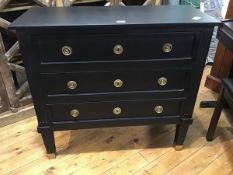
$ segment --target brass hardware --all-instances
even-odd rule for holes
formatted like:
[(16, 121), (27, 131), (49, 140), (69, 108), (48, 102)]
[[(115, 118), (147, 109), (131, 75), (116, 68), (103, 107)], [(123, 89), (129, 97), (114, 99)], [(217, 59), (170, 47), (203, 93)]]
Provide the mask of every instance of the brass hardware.
[(167, 78), (165, 77), (160, 77), (158, 80), (158, 84), (161, 86), (165, 86), (167, 83)]
[(56, 158), (56, 154), (54, 153), (49, 153), (48, 155), (47, 153), (47, 158), (50, 159), (55, 159)]
[(120, 44), (116, 45), (113, 47), (113, 52), (117, 55), (118, 55), (122, 54), (124, 49), (123, 49), (122, 45), (118, 45)]
[(183, 149), (183, 145), (175, 145), (177, 144), (174, 145), (175, 151), (181, 151)]
[(68, 81), (67, 83), (67, 87), (72, 90), (77, 88), (77, 83), (74, 81)]
[(164, 44), (162, 49), (164, 53), (168, 53), (172, 51), (173, 45), (170, 43), (166, 43)]
[(63, 46), (62, 49), (61, 49), (64, 56), (70, 56), (72, 53), (72, 48), (69, 46)]
[(75, 109), (74, 109), (70, 111), (70, 115), (73, 117), (78, 117), (80, 113), (79, 114), (79, 110)]
[(158, 114), (162, 113), (163, 111), (163, 107), (160, 105), (156, 106), (155, 105), (154, 111)]
[(117, 107), (113, 109), (113, 114), (118, 115), (122, 114), (120, 113), (122, 112), (120, 107)]
[(123, 86), (123, 81), (119, 79), (116, 79), (113, 84), (114, 84), (114, 86), (118, 88)]

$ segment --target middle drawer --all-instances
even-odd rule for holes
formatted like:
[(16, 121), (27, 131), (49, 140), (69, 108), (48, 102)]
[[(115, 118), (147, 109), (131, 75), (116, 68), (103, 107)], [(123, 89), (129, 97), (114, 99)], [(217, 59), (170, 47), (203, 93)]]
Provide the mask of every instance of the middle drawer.
[(189, 74), (189, 70), (127, 70), (122, 71), (108, 72), (90, 72), (68, 73), (46, 73), (41, 74), (41, 83), (44, 88), (46, 94), (61, 94), (84, 93), (118, 92), (137, 91), (152, 91), (173, 90), (175, 91), (180, 90), (184, 90), (188, 80)]

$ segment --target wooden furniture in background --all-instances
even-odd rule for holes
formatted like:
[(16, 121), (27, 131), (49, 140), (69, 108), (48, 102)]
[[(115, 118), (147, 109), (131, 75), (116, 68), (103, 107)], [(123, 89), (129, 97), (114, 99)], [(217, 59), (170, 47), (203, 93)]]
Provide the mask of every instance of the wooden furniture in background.
[[(208, 141), (211, 141), (213, 138), (217, 124), (221, 114), (222, 109), (226, 106), (229, 106), (233, 111), (233, 79), (232, 75), (233, 71), (231, 67), (231, 69), (230, 74), (228, 78), (223, 80), (223, 84), (222, 89), (219, 96), (211, 121), (206, 137)], [(233, 53), (233, 19), (232, 21), (224, 22), (222, 26), (220, 28), (218, 33), (218, 37), (220, 41), (225, 45), (223, 46), (229, 50), (229, 52)]]
[[(14, 76), (20, 75), (25, 76), (25, 69), (23, 66), (22, 59), (17, 60), (20, 56), (19, 48), (19, 44), (16, 38), (16, 35), (14, 31), (8, 29), (11, 22), (1, 17), (0, 18), (0, 113), (4, 112), (10, 109), (13, 112), (17, 112), (19, 107), (29, 103), (31, 103), (31, 96), (29, 92), (29, 86), (26, 78), (14, 78)], [(6, 13), (18, 11), (22, 11), (23, 12), (32, 7), (31, 3), (27, 3), (23, 2), (15, 3), (14, 0), (11, 4), (11, 0), (0, 0), (0, 10), (1, 14)], [(39, 4), (46, 7), (54, 5), (55, 0), (51, 0), (47, 1), (43, 0), (34, 0)], [(4, 39), (4, 34), (8, 38), (12, 37), (16, 40), (14, 44), (9, 47), (6, 43)], [(25, 82), (18, 82), (23, 81)]]
[[(18, 107), (30, 101), (31, 98), (30, 95), (26, 96), (23, 95), (29, 90), (29, 86), (27, 81), (21, 84), (21, 85), (18, 89), (13, 79), (13, 75), (12, 72), (16, 72), (25, 73), (25, 68), (19, 64), (18, 64), (13, 61), (15, 57), (19, 55), (19, 44), (17, 40), (9, 49), (6, 49), (5, 45), (3, 40), (2, 33), (0, 33), (0, 113), (10, 109), (14, 112), (16, 112)], [(0, 29), (9, 35), (15, 35), (14, 31), (8, 30), (8, 28), (10, 24), (10, 22), (2, 18), (0, 18)], [(6, 1), (1, 1), (0, 5), (0, 9), (4, 9), (10, 1), (4, 0)]]
[(232, 110), (233, 108), (233, 79), (229, 78), (230, 79), (224, 79), (222, 85), (222, 89), (219, 95), (219, 97), (217, 101), (217, 106), (216, 106), (213, 114), (211, 120), (206, 137), (207, 141), (212, 141), (214, 137), (215, 131), (220, 117), (221, 113), (225, 106), (229, 106)]
[[(232, 65), (233, 57), (233, 53), (228, 49), (220, 42), (219, 42), (216, 53), (214, 61), (210, 75), (208, 75), (205, 84), (205, 86), (210, 89), (214, 91), (219, 92), (221, 87), (221, 82), (223, 78), (227, 77), (230, 71)], [(233, 19), (233, 0), (230, 0), (229, 3), (228, 8), (225, 19)]]

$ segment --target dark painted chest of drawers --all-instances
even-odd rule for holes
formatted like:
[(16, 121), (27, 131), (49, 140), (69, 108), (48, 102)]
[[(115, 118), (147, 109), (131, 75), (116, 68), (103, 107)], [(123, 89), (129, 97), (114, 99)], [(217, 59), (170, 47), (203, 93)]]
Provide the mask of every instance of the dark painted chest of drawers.
[(156, 122), (176, 124), (175, 144), (177, 149), (182, 146), (189, 126), (192, 122), (192, 114), (200, 81), (214, 26), (218, 24), (216, 20), (188, 6), (140, 7), (87, 7), (53, 8), (35, 8), (28, 11), (12, 24), (11, 28), (17, 30), (32, 95), (38, 120), (38, 130), (42, 136), (48, 153), (55, 153), (55, 148), (53, 132), (59, 130), (65, 130), (87, 128), (154, 124)]

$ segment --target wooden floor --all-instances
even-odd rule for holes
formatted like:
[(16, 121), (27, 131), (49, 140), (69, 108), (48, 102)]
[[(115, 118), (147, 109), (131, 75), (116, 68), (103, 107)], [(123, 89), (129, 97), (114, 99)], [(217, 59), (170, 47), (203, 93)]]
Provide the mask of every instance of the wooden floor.
[(47, 159), (44, 147), (40, 136), (36, 130), (37, 123), (35, 117), (29, 118), (11, 125), (0, 128), (0, 174), (18, 174), (22, 175), (43, 174), (54, 174), (63, 175), (61, 174), (96, 175), (100, 174), (107, 175), (126, 175), (131, 174), (136, 175), (140, 175), (181, 174), (189, 175), (196, 174), (204, 175), (211, 174), (222, 175), (233, 174), (233, 128), (231, 124), (225, 116), (230, 116), (230, 111), (223, 112), (216, 134), (216, 139), (212, 142), (208, 143), (205, 139), (206, 132), (213, 110), (211, 109), (200, 109), (199, 104), (200, 100), (214, 99), (216, 95), (211, 93), (211, 91), (203, 87), (203, 82), (211, 67), (206, 67), (205, 71), (193, 116), (195, 120), (188, 133), (183, 150), (176, 152), (172, 147), (175, 127), (172, 125), (160, 125), (136, 127), (128, 127), (101, 129), (91, 129), (74, 131), (56, 132), (56, 142), (58, 153), (57, 158), (52, 160)]

